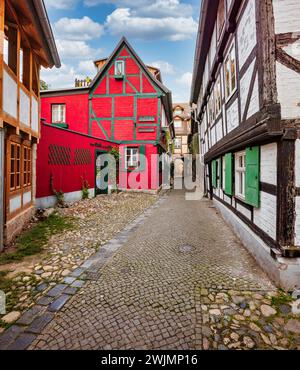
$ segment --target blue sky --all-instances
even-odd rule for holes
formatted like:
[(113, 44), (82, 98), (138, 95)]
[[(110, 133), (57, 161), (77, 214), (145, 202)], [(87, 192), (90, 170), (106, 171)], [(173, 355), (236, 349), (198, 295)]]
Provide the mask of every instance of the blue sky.
[(96, 72), (92, 62), (97, 59), (109, 56), (122, 36), (126, 36), (144, 62), (160, 68), (164, 84), (173, 92), (173, 102), (184, 102), (189, 100), (195, 44), (199, 16), (200, 0), (60, 0), (44, 0), (53, 29), (62, 63), (62, 69), (42, 70), (42, 77), (52, 88), (73, 87), (75, 78), (94, 77)]

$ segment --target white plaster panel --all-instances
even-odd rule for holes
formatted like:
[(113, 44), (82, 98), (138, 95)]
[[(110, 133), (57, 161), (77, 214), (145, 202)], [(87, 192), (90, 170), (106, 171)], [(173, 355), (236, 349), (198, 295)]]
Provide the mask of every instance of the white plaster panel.
[(222, 121), (222, 119), (220, 119), (216, 125), (216, 140), (217, 142), (221, 140), (223, 137)]
[(238, 106), (238, 102), (237, 98), (233, 104), (227, 109), (227, 133), (229, 133), (235, 129), (239, 124), (239, 113)]
[(32, 109), (31, 126), (33, 131), (38, 132), (39, 130), (39, 106), (38, 101), (34, 98), (32, 98)]
[(10, 213), (11, 213), (21, 208), (21, 195), (18, 195), (18, 196), (11, 198), (9, 202), (9, 207)]
[(26, 93), (21, 89), (20, 90), (20, 121), (27, 126), (30, 126), (30, 99)]
[(276, 185), (277, 185), (277, 143), (272, 143), (270, 144), (261, 146), (261, 162), (260, 166), (261, 177), (261, 181), (269, 184)]
[(278, 98), (281, 105), (282, 119), (291, 119), (300, 118), (300, 74), (284, 66), (280, 63), (276, 61), (277, 76)]
[(243, 77), (241, 78), (240, 83), (240, 91), (241, 107), (242, 117), (243, 117), (247, 100), (251, 82), (252, 77), (255, 63), (256, 60), (256, 58), (248, 68)]
[(275, 23), (275, 33), (278, 34), (278, 33), (295, 32), (300, 31), (300, 16), (299, 18), (300, 10), (300, 0), (273, 0), (273, 4)]
[(236, 209), (250, 220), (251, 220), (251, 211), (243, 206), (239, 203), (236, 203)]
[(25, 205), (31, 202), (31, 191), (29, 191), (23, 194), (23, 204)]
[(261, 201), (260, 208), (254, 208), (254, 223), (261, 229), (268, 234), (271, 238), (276, 239), (276, 230), (277, 200), (276, 196), (271, 195), (261, 191)]
[(240, 67), (241, 69), (251, 52), (257, 43), (256, 26), (255, 2), (256, 0), (248, 0), (248, 4), (238, 26), (237, 36), (238, 40), (239, 58)]
[(13, 78), (5, 71), (7, 70), (3, 70), (3, 110), (11, 116), (15, 118), (17, 118), (17, 84)]
[(247, 117), (247, 119), (259, 111), (259, 90), (258, 77), (258, 73), (256, 73), (256, 76), (254, 84), (250, 102)]

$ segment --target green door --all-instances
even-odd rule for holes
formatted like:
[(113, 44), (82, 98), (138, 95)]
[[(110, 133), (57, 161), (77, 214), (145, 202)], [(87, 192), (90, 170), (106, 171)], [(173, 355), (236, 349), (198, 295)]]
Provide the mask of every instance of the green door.
[(95, 193), (96, 195), (103, 194), (108, 194), (108, 166), (109, 162), (107, 156), (107, 152), (103, 151), (97, 151), (96, 154), (95, 174), (96, 180), (95, 182), (96, 186)]

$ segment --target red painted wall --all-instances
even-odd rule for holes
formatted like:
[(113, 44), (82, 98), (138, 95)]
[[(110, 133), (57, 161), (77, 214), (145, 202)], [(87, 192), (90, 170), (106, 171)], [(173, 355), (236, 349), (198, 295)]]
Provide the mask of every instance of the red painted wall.
[[(145, 146), (146, 165), (144, 170), (140, 172), (127, 172), (123, 170), (125, 167), (123, 160), (126, 146), (120, 145), (119, 150), (121, 158), (121, 169), (119, 173), (119, 189), (132, 189), (137, 190), (146, 189), (157, 190), (161, 183), (158, 170), (157, 155), (158, 151), (156, 146), (150, 144)], [(131, 147), (139, 147), (139, 145), (127, 145)]]
[[(53, 195), (50, 184), (50, 179), (52, 175), (54, 188), (58, 191), (62, 190), (65, 193), (82, 190), (82, 178), (87, 180), (91, 188), (95, 188), (95, 153), (97, 149), (109, 150), (114, 145), (108, 142), (72, 132), (42, 123), (41, 126), (41, 138), (37, 150), (37, 198), (39, 198)], [(88, 152), (91, 159), (89, 164), (75, 164), (75, 160), (82, 162), (86, 162)], [(78, 150), (84, 150), (85, 155), (83, 157), (82, 152), (78, 154)], [(57, 164), (50, 163), (55, 161)]]
[[(93, 118), (112, 118), (115, 126), (112, 131), (112, 122), (97, 122), (96, 120), (92, 122), (92, 134), (104, 138), (108, 138), (112, 140), (124, 140), (129, 141), (133, 140), (148, 141), (156, 141), (158, 136), (156, 124), (158, 123), (158, 103), (160, 98), (156, 96), (149, 97), (145, 94), (157, 94), (153, 84), (133, 56), (131, 56), (125, 46), (120, 52), (118, 57), (114, 60), (123, 60), (125, 64), (125, 78), (122, 80), (114, 78), (114, 65), (109, 69), (106, 75), (103, 75), (95, 88), (93, 92), (92, 102)], [(155, 118), (148, 122), (144, 120), (139, 122), (140, 116), (150, 116)], [(141, 132), (145, 127), (148, 132)], [(125, 59), (120, 58), (127, 55)], [(136, 126), (136, 136), (134, 134)]]
[(81, 133), (88, 134), (89, 110), (88, 97), (89, 99), (88, 93), (77, 95), (68, 95), (53, 97), (41, 96), (41, 117), (46, 120), (46, 123), (52, 124), (51, 107), (52, 104), (66, 104), (66, 122), (69, 126), (69, 129), (76, 131)]

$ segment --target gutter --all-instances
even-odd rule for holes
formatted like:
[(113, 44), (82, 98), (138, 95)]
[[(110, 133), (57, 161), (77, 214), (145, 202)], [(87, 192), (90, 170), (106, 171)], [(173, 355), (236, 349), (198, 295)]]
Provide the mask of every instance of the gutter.
[(54, 38), (50, 23), (45, 6), (43, 0), (27, 0), (27, 3), (33, 15), (33, 21), (38, 29), (44, 36), (47, 42), (43, 42), (45, 48), (47, 52), (48, 57), (51, 62), (50, 65), (52, 68), (54, 64), (57, 68), (61, 68), (61, 64), (57, 49)]

